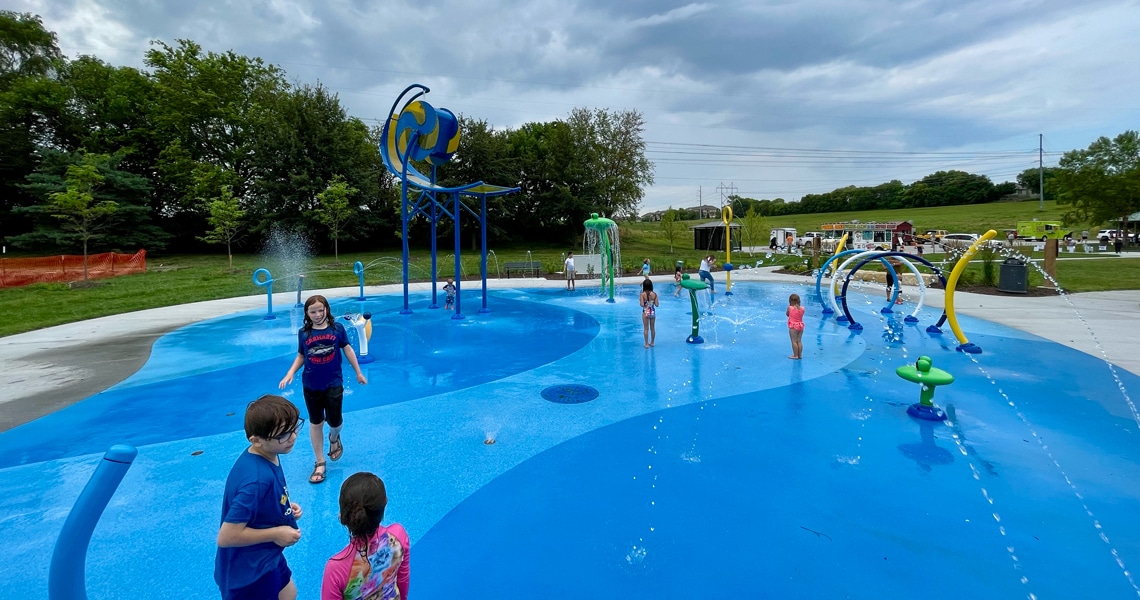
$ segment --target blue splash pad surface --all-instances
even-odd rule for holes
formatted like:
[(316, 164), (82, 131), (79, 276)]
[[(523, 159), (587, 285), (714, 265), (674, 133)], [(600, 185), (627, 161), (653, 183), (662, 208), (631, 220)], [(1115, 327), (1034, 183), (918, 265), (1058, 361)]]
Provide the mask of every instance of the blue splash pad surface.
[[(702, 346), (683, 343), (690, 330), (689, 299), (663, 295), (656, 348), (644, 350), (635, 290), (623, 289), (614, 305), (588, 293), (514, 290), (493, 293), (490, 313), (459, 321), (416, 306), (405, 335), (380, 345), (375, 332), (369, 385), (353, 391), (345, 428), (346, 452), (322, 486), (305, 484), (312, 458), (304, 439), (282, 459), (293, 500), (303, 505), (302, 541), (285, 552), (304, 597), (317, 597), (324, 561), (347, 541), (336, 516), (339, 485), (353, 471), (371, 470), (385, 479), (391, 497), (386, 519), (403, 523), (413, 538), (412, 583), (418, 598), (662, 598), (690, 589), (698, 597), (1028, 597), (1134, 597), (1135, 587), (1112, 553), (1128, 568), (1140, 563), (1140, 476), (1137, 425), (1123, 390), (1140, 389), (1138, 377), (1111, 370), (1103, 361), (998, 325), (962, 317), (962, 326), (984, 354), (964, 356), (948, 331), (939, 337), (923, 331), (939, 314), (929, 310), (916, 326), (880, 316), (878, 289), (855, 309), (866, 329), (859, 335), (820, 317), (805, 286), (737, 284), (734, 296), (703, 305)], [(72, 408), (91, 412), (66, 437), (99, 436), (106, 421), (121, 420), (160, 441), (140, 444), (140, 453), (96, 530), (86, 567), (91, 599), (162, 597), (214, 598), (213, 555), (224, 479), (245, 444), (237, 416), (227, 430), (195, 435), (161, 428), (113, 405), (91, 402), (111, 392), (162, 384), (164, 374), (184, 383), (171, 394), (231, 397), (238, 414), (250, 398), (226, 372), (268, 362), (249, 394), (273, 392), (293, 353), (291, 334), (279, 351), (254, 345), (236, 357), (181, 360), (163, 357), (165, 347), (201, 352), (219, 345), (216, 335), (189, 332), (207, 322), (173, 333), (135, 377)], [(46, 597), (47, 564), (61, 524), (105, 448), (62, 451), (32, 440), (20, 445), (7, 439), (0, 442), (27, 454), (29, 464), (0, 468), (0, 484), (9, 494), (0, 516), (7, 540), (0, 552), (0, 597)], [(405, 379), (376, 375), (414, 371), (414, 355), (382, 352), (453, 334), (464, 326), (490, 329), (488, 345), (435, 347), (479, 366), (497, 361), (526, 365), (470, 385), (431, 389), (427, 374)], [(953, 417), (945, 424), (920, 423), (906, 416), (905, 407), (918, 399), (918, 387), (895, 376), (894, 368), (924, 354), (958, 378), (934, 397)], [(805, 361), (790, 361), (783, 314), (788, 292), (806, 297)], [(541, 399), (540, 390), (557, 384), (590, 384), (602, 393), (590, 403), (563, 406)], [(250, 312), (218, 329), (225, 336), (247, 335), (265, 326)], [(377, 318), (378, 330), (397, 321), (398, 299), (387, 298)], [(202, 409), (183, 412), (182, 420), (210, 420)], [(532, 331), (531, 315), (551, 328)]]
[[(262, 320), (265, 311), (251, 311), (188, 326), (161, 337), (154, 345), (151, 358), (141, 370), (114, 387), (87, 400), (0, 435), (0, 467), (102, 451), (117, 443), (140, 445), (205, 436), (240, 429), (246, 403), (265, 393), (283, 394), (304, 410), (300, 372), (285, 392), (276, 387), (297, 353), (297, 330), (302, 324), (299, 309), (279, 311), (277, 320)], [(450, 322), (451, 312), (424, 309), (424, 315), (399, 315), (403, 298), (385, 298), (372, 303), (340, 299), (332, 304), (333, 313), (372, 311), (373, 329), (369, 351), (376, 361), (367, 365), (368, 386), (357, 385), (351, 368), (344, 360), (346, 411), (394, 403), (477, 385), (531, 369), (581, 348), (598, 333), (598, 321), (581, 312), (546, 305), (504, 300), (496, 305), (494, 319), (472, 318)], [(337, 319), (355, 339), (355, 328), (343, 319)], [(511, 352), (498, 351), (509, 340)]]

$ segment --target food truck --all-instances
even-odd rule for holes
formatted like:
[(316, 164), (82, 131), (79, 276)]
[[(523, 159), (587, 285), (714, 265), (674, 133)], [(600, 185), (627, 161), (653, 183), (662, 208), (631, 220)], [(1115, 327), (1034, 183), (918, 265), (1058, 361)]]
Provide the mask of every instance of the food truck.
[(902, 245), (913, 244), (913, 224), (909, 221), (885, 222), (872, 222), (850, 221), (852, 222), (824, 223), (821, 228), (827, 239), (839, 240), (845, 233), (849, 235), (846, 247), (857, 249), (872, 249), (887, 250), (891, 249), (893, 244)]

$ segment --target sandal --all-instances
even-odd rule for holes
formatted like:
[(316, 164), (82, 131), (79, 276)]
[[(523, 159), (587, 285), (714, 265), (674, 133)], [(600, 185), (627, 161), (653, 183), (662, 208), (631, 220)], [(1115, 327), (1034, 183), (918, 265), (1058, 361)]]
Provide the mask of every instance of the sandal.
[(315, 463), (313, 471), (309, 478), (309, 482), (312, 484), (318, 484), (324, 482), (326, 477), (326, 461), (317, 461)]
[(342, 456), (344, 451), (340, 436), (335, 440), (330, 439), (330, 447), (328, 457), (333, 461), (337, 461)]

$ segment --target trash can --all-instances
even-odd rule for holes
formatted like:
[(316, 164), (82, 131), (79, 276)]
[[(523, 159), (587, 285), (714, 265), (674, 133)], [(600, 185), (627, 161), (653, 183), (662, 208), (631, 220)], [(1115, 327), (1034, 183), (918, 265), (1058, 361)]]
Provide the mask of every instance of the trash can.
[(1028, 289), (1028, 269), (1024, 261), (1020, 259), (1011, 257), (1004, 260), (1000, 267), (998, 290), (1002, 292), (1019, 293), (1027, 293)]

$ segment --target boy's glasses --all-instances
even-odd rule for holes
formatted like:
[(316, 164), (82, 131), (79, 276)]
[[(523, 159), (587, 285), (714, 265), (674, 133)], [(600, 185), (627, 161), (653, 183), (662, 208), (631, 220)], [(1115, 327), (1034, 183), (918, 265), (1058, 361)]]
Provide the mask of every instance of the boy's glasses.
[(280, 443), (287, 441), (292, 435), (298, 435), (306, 420), (302, 418), (298, 420), (298, 421), (295, 427), (277, 436), (271, 436), (266, 439), (270, 440), (274, 440)]

